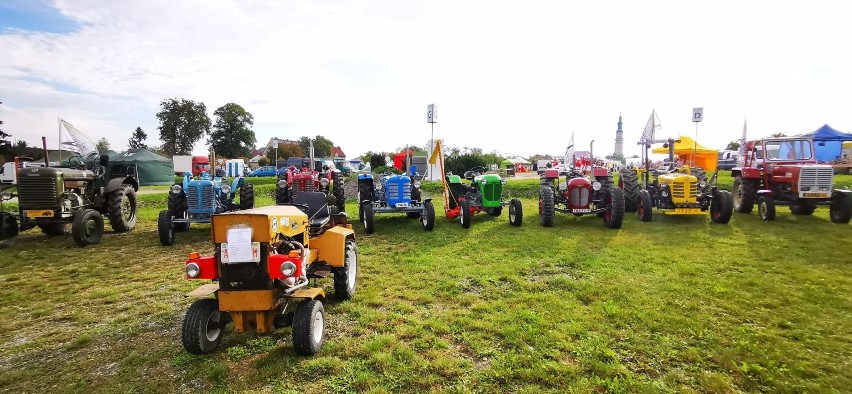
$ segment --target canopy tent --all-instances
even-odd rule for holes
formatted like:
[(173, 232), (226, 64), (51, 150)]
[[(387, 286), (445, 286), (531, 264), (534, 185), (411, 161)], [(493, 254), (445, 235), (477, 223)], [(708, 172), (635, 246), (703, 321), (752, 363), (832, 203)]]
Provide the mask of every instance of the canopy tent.
[(506, 159), (501, 162), (499, 167), (502, 169), (506, 169), (513, 168), (515, 163), (511, 160)]
[(143, 148), (142, 149), (132, 150), (120, 153), (110, 159), (112, 164), (136, 164), (139, 184), (144, 186), (151, 185), (170, 185), (174, 184), (174, 177), (173, 162), (169, 159), (152, 152)]
[[(718, 157), (718, 151), (713, 149), (707, 148), (699, 144), (693, 139), (687, 136), (679, 136), (674, 145), (674, 152), (676, 156), (676, 160), (685, 164), (690, 164), (701, 168), (707, 171), (715, 171), (717, 167)], [(659, 154), (668, 154), (669, 148), (661, 146), (652, 150), (652, 153)]]
[(801, 135), (799, 136), (813, 138), (815, 147), (815, 156), (817, 161), (828, 162), (836, 160), (841, 157), (842, 145), (844, 141), (852, 141), (852, 134), (841, 132), (830, 127), (826, 124), (813, 132)]

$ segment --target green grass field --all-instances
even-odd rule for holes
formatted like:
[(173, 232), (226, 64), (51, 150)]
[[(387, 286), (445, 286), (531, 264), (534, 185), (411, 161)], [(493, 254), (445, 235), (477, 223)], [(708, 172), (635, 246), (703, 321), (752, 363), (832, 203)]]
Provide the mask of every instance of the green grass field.
[[(755, 215), (735, 214), (729, 225), (713, 225), (707, 217), (656, 217), (648, 224), (629, 214), (621, 230), (607, 230), (599, 218), (558, 216), (552, 229), (538, 224), (536, 180), (510, 181), (513, 194), (524, 198), (524, 226), (510, 227), (507, 216), (476, 215), (469, 230), (439, 215), (434, 232), (424, 232), (417, 222), (402, 215), (376, 215), (376, 234), (367, 235), (355, 224), (360, 256), (358, 290), (352, 301), (327, 304), (328, 327), (323, 352), (310, 359), (292, 352), (289, 328), (268, 336), (228, 333), (219, 350), (205, 357), (188, 355), (180, 345), (180, 324), (190, 300), (182, 295), (203, 283), (183, 280), (183, 262), (190, 251), (211, 252), (209, 225), (198, 225), (178, 235), (176, 247), (160, 247), (154, 221), (164, 205), (165, 193), (140, 195), (140, 224), (129, 234), (107, 232), (99, 245), (78, 249), (70, 236), (48, 237), (33, 229), (22, 235), (14, 246), (0, 253), (0, 392), (197, 392), (220, 391), (309, 392), (746, 392), (845, 392), (852, 386), (852, 269), (852, 225), (832, 225), (823, 206), (812, 216), (793, 216), (782, 206), (774, 223), (764, 223)], [(273, 183), (257, 185), (258, 205), (272, 205)], [(852, 176), (836, 178), (839, 185), (852, 186)], [(720, 185), (730, 187), (730, 177), (720, 177)], [(346, 207), (355, 216), (355, 203)]]

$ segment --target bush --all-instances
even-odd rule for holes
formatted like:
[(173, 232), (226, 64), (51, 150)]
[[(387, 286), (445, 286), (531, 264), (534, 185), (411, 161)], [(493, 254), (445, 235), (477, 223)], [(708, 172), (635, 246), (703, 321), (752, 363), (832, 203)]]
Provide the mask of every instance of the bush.
[(377, 168), (385, 167), (387, 164), (385, 158), (385, 156), (381, 154), (372, 154), (369, 158), (369, 163), (374, 172)]
[(487, 163), (481, 154), (464, 153), (466, 154), (454, 155), (450, 155), (445, 158), (445, 168), (447, 172), (451, 172), (454, 174), (461, 175), (466, 171), (478, 166), (486, 167)]
[(376, 174), (382, 174), (386, 171), (390, 172), (392, 174), (396, 174), (398, 175), (403, 173), (403, 172), (392, 166), (381, 166), (373, 169), (372, 172)]

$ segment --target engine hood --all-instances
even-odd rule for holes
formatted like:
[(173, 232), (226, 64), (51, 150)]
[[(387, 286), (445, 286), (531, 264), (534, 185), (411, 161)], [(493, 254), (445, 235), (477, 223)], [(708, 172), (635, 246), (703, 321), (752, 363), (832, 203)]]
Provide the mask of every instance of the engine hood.
[(688, 174), (676, 173), (670, 174), (664, 174), (659, 176), (658, 179), (659, 182), (675, 183), (676, 182), (690, 182), (692, 183), (697, 182), (697, 177)]
[(90, 181), (94, 179), (94, 172), (87, 170), (80, 170), (68, 168), (50, 167), (31, 167), (29, 168), (23, 168), (18, 171), (18, 177), (20, 178), (24, 177), (31, 178), (39, 177), (56, 178), (62, 177), (64, 180), (73, 181)]

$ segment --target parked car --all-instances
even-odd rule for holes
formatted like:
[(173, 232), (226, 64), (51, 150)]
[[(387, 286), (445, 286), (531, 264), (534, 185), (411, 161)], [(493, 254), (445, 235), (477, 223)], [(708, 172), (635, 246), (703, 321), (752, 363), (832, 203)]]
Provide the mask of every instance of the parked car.
[(723, 150), (718, 152), (718, 159), (717, 166), (719, 170), (731, 170), (736, 166), (738, 155), (737, 151)]
[(249, 176), (252, 177), (267, 177), (265, 176), (273, 177), (277, 175), (277, 169), (273, 166), (263, 166), (251, 172)]

